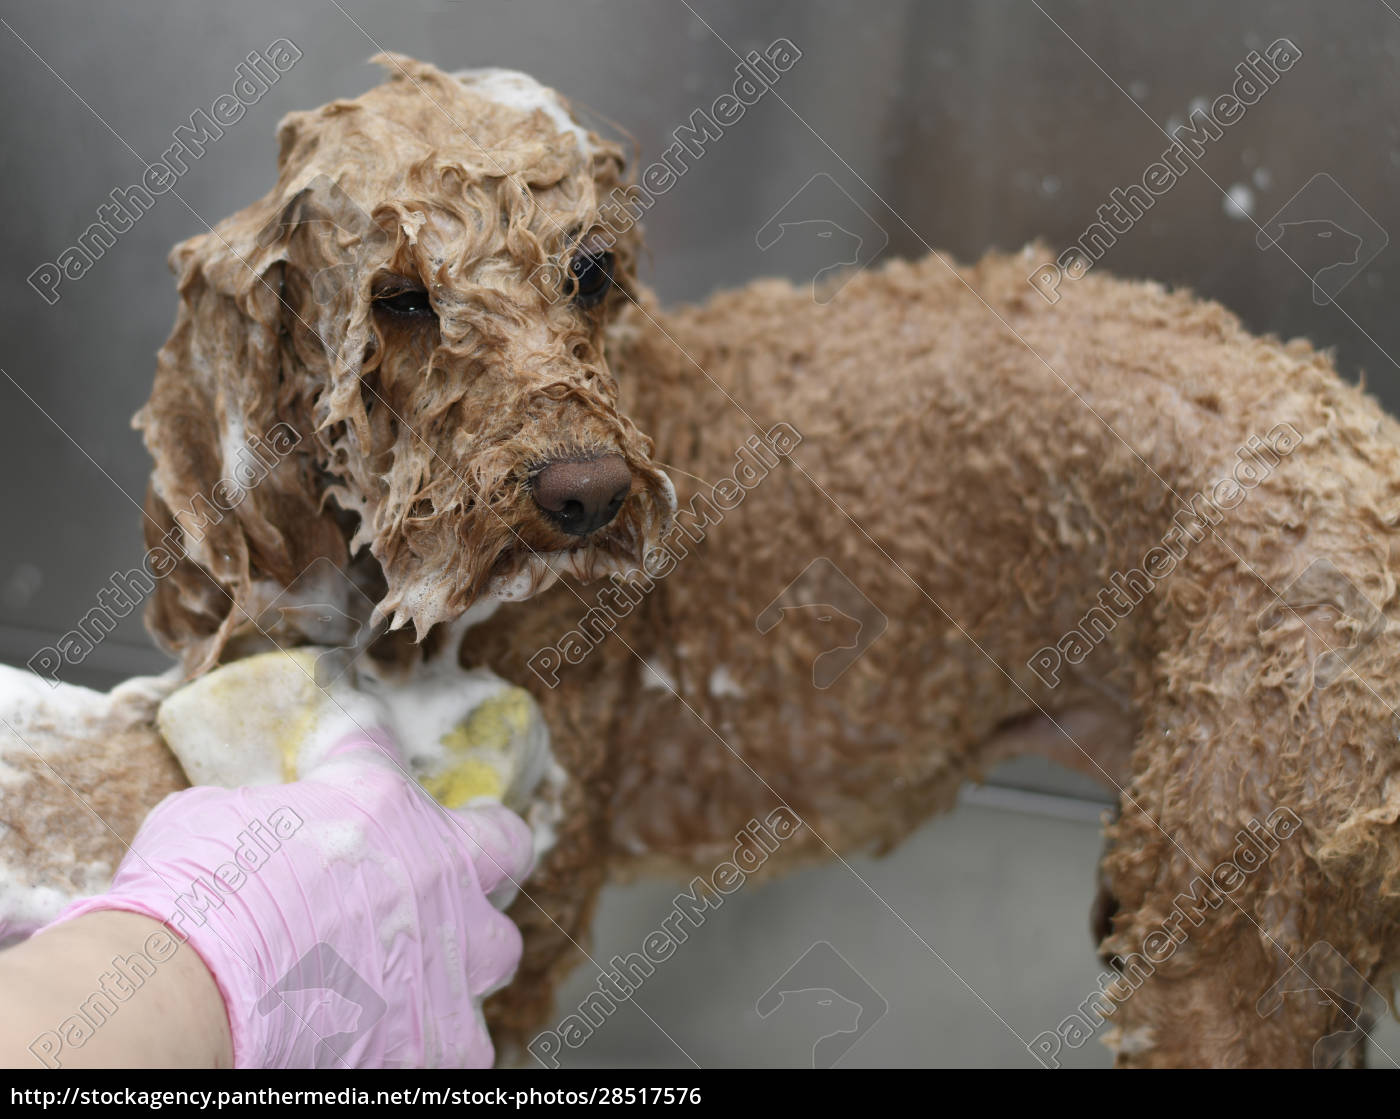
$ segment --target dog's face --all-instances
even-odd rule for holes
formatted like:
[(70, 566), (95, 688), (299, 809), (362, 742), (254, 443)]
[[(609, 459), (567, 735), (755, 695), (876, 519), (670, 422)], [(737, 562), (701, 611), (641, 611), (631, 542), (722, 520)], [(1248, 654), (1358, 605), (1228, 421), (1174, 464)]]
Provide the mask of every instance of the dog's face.
[[(288, 117), (280, 132), (279, 186), (259, 203), (175, 251), (183, 304), (180, 319), (161, 356), (155, 391), (139, 420), (156, 461), (149, 503), (158, 526), (180, 525), (187, 560), (161, 590), (150, 620), (177, 647), (198, 646), (205, 662), (258, 612), (253, 607), (317, 560), (329, 560), (366, 588), (380, 618), (423, 634), (484, 598), (527, 598), (564, 572), (586, 579), (635, 566), (666, 526), (675, 501), (669, 482), (650, 459), (651, 442), (619, 411), (618, 388), (604, 360), (604, 329), (633, 284), (634, 234), (626, 224), (622, 153), (576, 126), (560, 100), (522, 75), (488, 70), (454, 77), (407, 59), (390, 57), (390, 80), (359, 99)], [(190, 531), (188, 510), (223, 477), (244, 442), (282, 421), (302, 437), (298, 446), (203, 535)]]

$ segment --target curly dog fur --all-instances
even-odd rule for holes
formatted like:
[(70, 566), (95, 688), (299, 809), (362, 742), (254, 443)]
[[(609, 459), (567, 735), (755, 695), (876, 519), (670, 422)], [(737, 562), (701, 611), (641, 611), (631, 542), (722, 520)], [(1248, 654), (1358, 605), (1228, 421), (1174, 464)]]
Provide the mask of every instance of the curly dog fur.
[[(768, 866), (893, 845), (1004, 758), (1036, 752), (1090, 772), (1121, 793), (1102, 868), (1101, 951), (1117, 970), (1107, 1037), (1121, 1065), (1304, 1065), (1352, 1060), (1364, 982), (1387, 991), (1400, 943), (1400, 752), (1396, 748), (1400, 428), (1307, 344), (1253, 337), (1223, 308), (1153, 285), (1088, 275), (1051, 307), (1029, 288), (1030, 252), (958, 268), (938, 256), (855, 276), (825, 305), (785, 283), (759, 282), (696, 307), (663, 312), (634, 280), (635, 229), (615, 240), (615, 293), (591, 310), (563, 296), (561, 263), (596, 234), (603, 201), (626, 181), (621, 153), (560, 115), (421, 64), (394, 55), (384, 86), (283, 123), (279, 183), (265, 199), (174, 251), (182, 307), (140, 422), (154, 458), (148, 542), (188, 529), (183, 511), (225, 473), (240, 436), (287, 421), (306, 438), (228, 519), (197, 540), (158, 589), (147, 620), (192, 675), (266, 642), (254, 619), (318, 557), (347, 573), (388, 627), (369, 654), (406, 667), (437, 654), (488, 667), (537, 693), (570, 778), (560, 839), (512, 909), (527, 938), (519, 978), (488, 1007), (498, 1038), (521, 1040), (544, 1022), (605, 879), (633, 868), (708, 872), (746, 822), (786, 803), (806, 824)], [(59, 895), (85, 889), (120, 857), (121, 844), (32, 766), (7, 778), (3, 864)], [(811, 561), (826, 558), (886, 620), (886, 627), (834, 681), (813, 682), (812, 662), (834, 642), (800, 614), (763, 632), (756, 622)], [(728, 508), (586, 655), (559, 665), (554, 689), (531, 666), (600, 603), (599, 577), (628, 571), (672, 538), (670, 468), (679, 509)], [(529, 495), (531, 474), (549, 459), (602, 451), (623, 456), (634, 482), (618, 519), (583, 542), (556, 529)], [(88, 757), (67, 776), (74, 791), (147, 807), (181, 780), (150, 740), (149, 708), (127, 698), (120, 721), (134, 747)], [(783, 424), (801, 436), (791, 454), (739, 500), (711, 484), (733, 471), (736, 450)], [(436, 315), (398, 322), (375, 305), (395, 276), (424, 286)], [(1242, 835), (1280, 817), (1294, 822), (1257, 865), (1234, 865)], [(1297, 965), (1329, 998), (1286, 999), (1269, 1014), (1261, 1001)], [(1276, 451), (1245, 485), (1225, 486), (1261, 439)], [(35, 713), (16, 728), (47, 744), (62, 737)], [(292, 615), (276, 641), (304, 640)], [(1102, 596), (1128, 585), (1137, 608)], [(526, 597), (492, 614), (481, 603)]]

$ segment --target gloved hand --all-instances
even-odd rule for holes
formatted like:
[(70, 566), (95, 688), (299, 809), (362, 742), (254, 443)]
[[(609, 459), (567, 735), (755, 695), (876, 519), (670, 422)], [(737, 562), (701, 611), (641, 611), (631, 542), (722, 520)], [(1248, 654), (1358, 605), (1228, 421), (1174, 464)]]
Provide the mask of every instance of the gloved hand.
[(126, 910), (168, 923), (206, 963), (224, 999), (231, 1029), (235, 1067), (486, 1067), (495, 1056), (480, 1009), (483, 998), (510, 980), (521, 954), (520, 933), (492, 903), (504, 907), (530, 869), (533, 837), (521, 819), (497, 803), (452, 812), (440, 807), (400, 769), (401, 760), (385, 733), (350, 735), (295, 783), (242, 789), (194, 788), (166, 797), (147, 817), (107, 894), (70, 904), (53, 924), (98, 910)]

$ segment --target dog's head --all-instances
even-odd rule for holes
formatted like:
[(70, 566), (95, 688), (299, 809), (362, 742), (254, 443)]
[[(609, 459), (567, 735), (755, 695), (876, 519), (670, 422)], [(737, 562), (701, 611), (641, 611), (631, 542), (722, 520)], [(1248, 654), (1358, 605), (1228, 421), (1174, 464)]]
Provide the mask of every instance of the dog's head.
[(279, 182), (261, 201), (174, 250), (181, 302), (175, 329), (160, 354), (153, 395), (136, 420), (156, 461), (148, 501), (148, 544), (173, 556), (147, 619), (159, 637), (184, 653), (190, 671), (209, 666), (230, 638), (252, 627), (261, 610), (317, 563), (345, 574), (346, 596), (319, 586), (315, 598), (353, 615), (353, 588), (391, 628), (413, 624), (418, 638), (486, 598), (526, 598), (565, 572), (584, 579), (635, 566), (666, 526), (675, 502), (670, 483), (650, 459), (651, 443), (618, 409), (618, 389), (604, 358), (604, 324), (632, 289), (636, 239), (629, 222), (622, 150), (577, 126), (563, 101), (522, 74), (483, 70), (454, 76), (401, 56), (382, 56), (390, 79), (360, 98), (289, 116), (280, 126)]

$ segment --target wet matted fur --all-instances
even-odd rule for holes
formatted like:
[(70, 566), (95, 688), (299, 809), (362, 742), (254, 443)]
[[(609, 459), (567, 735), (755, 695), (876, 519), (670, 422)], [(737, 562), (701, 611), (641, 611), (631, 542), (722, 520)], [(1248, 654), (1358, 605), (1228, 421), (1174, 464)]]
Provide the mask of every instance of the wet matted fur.
[[(319, 558), (343, 572), (391, 626), (369, 655), (402, 663), (456, 653), (536, 692), (570, 780), (558, 842), (511, 911), (527, 936), (520, 976), (489, 1008), (497, 1039), (521, 1040), (546, 1023), (557, 981), (576, 962), (600, 885), (630, 867), (708, 872), (747, 822), (786, 802), (806, 824), (766, 867), (895, 843), (1003, 758), (1034, 751), (1094, 773), (1122, 795), (1103, 865), (1102, 951), (1126, 976), (1107, 1038), (1122, 1065), (1305, 1065), (1352, 1058), (1361, 982), (1387, 991), (1397, 954), (1400, 788), (1394, 543), (1400, 530), (1400, 427), (1305, 343), (1255, 338), (1217, 304), (1092, 273), (1050, 307), (1026, 283), (1035, 255), (994, 256), (962, 269), (936, 257), (855, 276), (824, 306), (785, 283), (761, 282), (682, 310), (662, 311), (633, 280), (634, 232), (616, 243), (617, 292), (593, 310), (558, 297), (559, 264), (595, 233), (599, 205), (625, 178), (620, 151), (543, 108), (532, 111), (423, 64), (392, 56), (389, 81), (361, 98), (290, 117), (282, 128), (279, 182), (265, 199), (175, 251), (182, 307), (140, 422), (155, 460), (149, 504), (153, 544), (227, 471), (241, 439), (289, 422), (304, 440), (160, 585), (147, 620), (192, 674), (257, 645), (259, 612)], [(686, 553), (590, 652), (548, 688), (528, 666), (597, 604), (597, 575), (630, 567), (669, 532), (671, 466), (682, 511), (733, 470), (737, 449), (781, 423), (802, 442)], [(623, 455), (635, 480), (622, 514), (578, 555), (530, 502), (529, 474), (548, 458), (602, 450)], [(757, 620), (814, 560), (826, 560), (886, 619), (886, 629), (833, 681), (813, 681), (813, 659), (832, 645), (800, 617), (762, 631)], [(7, 833), (4, 859), (81, 890), (70, 863), (112, 866), (121, 846), (74, 805), (69, 862)], [(76, 783), (149, 805), (179, 781), (170, 771), (118, 751)], [(436, 317), (400, 323), (373, 307), (393, 276), (427, 288)], [(1222, 874), (1248, 831), (1282, 815), (1297, 822), (1257, 866)], [(1217, 484), (1282, 424), (1288, 447), (1238, 496)], [(544, 588), (549, 553), (583, 577), (487, 614), (473, 605)], [(1105, 613), (1103, 593), (1152, 563), (1135, 609)], [(1269, 998), (1296, 960), (1331, 997)], [(23, 820), (31, 796), (18, 776), (5, 797), (6, 820)], [(1082, 647), (1044, 653), (1096, 619)], [(1199, 518), (1201, 494), (1219, 499), (1220, 517)], [(294, 612), (272, 637), (298, 640)]]

